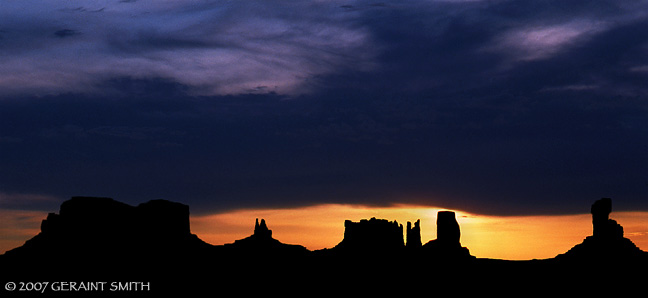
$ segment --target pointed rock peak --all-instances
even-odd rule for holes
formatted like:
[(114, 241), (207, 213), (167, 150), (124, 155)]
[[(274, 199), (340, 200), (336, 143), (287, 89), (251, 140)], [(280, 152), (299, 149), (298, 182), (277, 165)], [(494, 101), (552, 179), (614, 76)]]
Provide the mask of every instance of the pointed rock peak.
[(257, 237), (271, 238), (272, 236), (272, 231), (268, 229), (268, 228), (264, 219), (261, 219), (261, 221), (259, 224), (259, 220), (257, 217), (255, 225), (254, 234)]

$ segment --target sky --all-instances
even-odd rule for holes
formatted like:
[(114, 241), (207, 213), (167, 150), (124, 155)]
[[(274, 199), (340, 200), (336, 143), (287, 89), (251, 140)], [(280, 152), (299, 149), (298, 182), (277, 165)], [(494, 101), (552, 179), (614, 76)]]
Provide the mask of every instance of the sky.
[(452, 1), (323, 1), (314, 0), (272, 1), (150, 0), (63, 1), (24, 0), (3, 2), (0, 12), (0, 207), (7, 212), (53, 212), (70, 196), (106, 196), (135, 205), (155, 198), (187, 203), (196, 217), (244, 210), (296, 209), (340, 204), (380, 208), (407, 205), (449, 209), (486, 216), (557, 216), (587, 213), (594, 200), (611, 196), (615, 211), (648, 211), (648, 1)]

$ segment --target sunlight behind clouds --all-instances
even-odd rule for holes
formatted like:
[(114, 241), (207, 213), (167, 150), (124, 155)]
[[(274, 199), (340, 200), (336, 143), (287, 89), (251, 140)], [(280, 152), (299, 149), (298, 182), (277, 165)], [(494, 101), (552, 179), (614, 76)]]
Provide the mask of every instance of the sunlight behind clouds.
[[(335, 247), (344, 237), (344, 220), (357, 221), (374, 217), (391, 221), (396, 221), (405, 228), (408, 221), (412, 222), (421, 219), (421, 240), (423, 244), (436, 238), (436, 218), (439, 211), (448, 209), (411, 205), (400, 205), (389, 207), (374, 207), (355, 205), (328, 204), (301, 208), (241, 210), (219, 214), (192, 216), (191, 220), (192, 230), (202, 239), (212, 244), (225, 244), (252, 235), (255, 218), (264, 218), (273, 233), (273, 237), (285, 243), (303, 245), (312, 250)], [(551, 258), (566, 251), (583, 240), (592, 233), (591, 214), (536, 216), (492, 216), (473, 214), (454, 209), (461, 231), (461, 244), (469, 249), (472, 255), (481, 258), (493, 258), (521, 260)], [(645, 228), (646, 212), (615, 212), (610, 216), (626, 227), (628, 237), (640, 247), (648, 245)]]

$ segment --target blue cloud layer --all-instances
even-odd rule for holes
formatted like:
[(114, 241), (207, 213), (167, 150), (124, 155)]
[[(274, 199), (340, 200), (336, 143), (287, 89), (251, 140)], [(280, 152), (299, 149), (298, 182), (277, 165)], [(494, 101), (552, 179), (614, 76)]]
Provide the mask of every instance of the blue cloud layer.
[(0, 8), (0, 52), (7, 58), (0, 62), (0, 129), (0, 191), (8, 206), (25, 206), (12, 201), (31, 196), (63, 198), (74, 195), (102, 195), (135, 202), (159, 197), (189, 203), (196, 212), (247, 207), (297, 206), (331, 202), (369, 204), (418, 203), (492, 214), (523, 214), (583, 212), (594, 197), (614, 196), (617, 208), (646, 210), (645, 192), (648, 164), (648, 124), (645, 81), (648, 77), (646, 1), (568, 1), (406, 1), (377, 3), (362, 1), (291, 1), (269, 4), (264, 1), (182, 1), (168, 2), (128, 1), (83, 1), (60, 3), (33, 1), (31, 6)]

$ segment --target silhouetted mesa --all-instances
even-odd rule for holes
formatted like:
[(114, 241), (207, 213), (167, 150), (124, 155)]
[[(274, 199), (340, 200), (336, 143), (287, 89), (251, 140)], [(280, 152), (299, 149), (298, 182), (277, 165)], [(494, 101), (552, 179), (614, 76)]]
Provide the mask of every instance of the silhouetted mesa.
[(604, 198), (596, 201), (591, 208), (593, 231), (593, 235), (588, 237), (581, 243), (575, 246), (565, 253), (557, 256), (556, 259), (562, 261), (573, 261), (593, 264), (609, 265), (616, 262), (631, 261), (648, 261), (648, 253), (641, 250), (630, 240), (624, 237), (623, 227), (614, 220), (608, 218), (612, 210), (610, 198)]
[(15, 257), (26, 256), (45, 259), (60, 258), (66, 256), (100, 256), (104, 259), (143, 256), (149, 258), (168, 253), (176, 253), (191, 249), (206, 248), (210, 246), (191, 234), (189, 223), (189, 207), (183, 204), (162, 200), (154, 200), (134, 207), (108, 198), (86, 197), (74, 197), (61, 205), (59, 214), (49, 213), (46, 219), (42, 221), (40, 233), (28, 241), (22, 246), (6, 252), (6, 255)]
[(345, 220), (345, 230), (343, 239), (334, 249), (347, 252), (361, 252), (365, 253), (384, 252), (398, 250), (404, 248), (403, 230), (403, 226), (396, 221), (391, 222), (384, 219), (376, 219), (375, 217), (368, 220), (363, 219), (358, 222), (353, 222), (350, 220)]
[(430, 241), (423, 246), (424, 254), (429, 257), (460, 258), (473, 258), (470, 254), (468, 249), (460, 245), (460, 229), (455, 217), (455, 213), (451, 211), (439, 211), (437, 215), (437, 239)]

